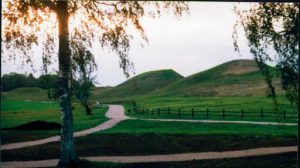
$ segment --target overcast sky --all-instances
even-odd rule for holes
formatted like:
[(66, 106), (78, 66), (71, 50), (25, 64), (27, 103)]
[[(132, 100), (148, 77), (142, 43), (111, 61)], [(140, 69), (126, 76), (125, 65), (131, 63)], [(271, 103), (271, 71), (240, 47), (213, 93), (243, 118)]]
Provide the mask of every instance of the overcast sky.
[[(162, 69), (172, 69), (184, 76), (188, 76), (228, 61), (238, 59), (252, 59), (244, 36), (241, 30), (239, 42), (241, 47), (241, 56), (234, 52), (232, 35), (233, 27), (236, 17), (233, 11), (234, 3), (222, 2), (189, 2), (190, 11), (190, 15), (185, 15), (179, 20), (174, 17), (171, 13), (163, 15), (161, 18), (154, 19), (150, 18), (143, 18), (141, 22), (147, 35), (149, 42), (143, 49), (139, 43), (139, 39), (133, 41), (130, 53), (130, 57), (135, 66), (135, 73), (138, 74), (148, 71)], [(97, 78), (98, 86), (114, 86), (124, 82), (126, 78), (119, 66), (119, 59), (117, 55), (113, 53), (109, 53), (99, 48), (92, 50), (96, 57), (96, 61), (98, 65)], [(27, 66), (20, 68), (20, 61), (9, 61), (5, 63), (2, 62), (2, 74), (11, 72), (28, 73), (33, 71)], [(37, 56), (34, 61), (34, 65), (38, 71), (41, 64), (41, 59)], [(34, 73), (35, 77), (40, 75), (40, 71)], [(34, 55), (40, 55), (40, 52), (36, 51)], [(55, 69), (58, 64), (54, 64)]]

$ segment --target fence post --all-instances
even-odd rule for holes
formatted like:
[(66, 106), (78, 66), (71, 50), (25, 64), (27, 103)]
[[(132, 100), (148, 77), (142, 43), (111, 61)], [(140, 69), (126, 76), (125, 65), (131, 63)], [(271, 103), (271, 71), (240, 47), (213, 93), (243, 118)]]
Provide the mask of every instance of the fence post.
[(160, 114), (160, 108), (158, 108), (158, 117)]
[(286, 118), (286, 110), (283, 111), (283, 117), (285, 121)]
[(153, 107), (151, 110), (151, 114), (153, 117)]
[(222, 109), (222, 114), (224, 120), (225, 118), (225, 111), (226, 110)]
[(194, 109), (192, 107), (192, 118), (194, 118)]
[(244, 117), (244, 111), (245, 110), (241, 109), (241, 119), (245, 118)]
[(209, 114), (209, 109), (207, 107), (206, 112), (206, 117), (208, 120)]
[(180, 117), (181, 116), (180, 112), (180, 108), (178, 108), (178, 116)]
[(263, 109), (261, 109), (261, 120), (263, 117)]

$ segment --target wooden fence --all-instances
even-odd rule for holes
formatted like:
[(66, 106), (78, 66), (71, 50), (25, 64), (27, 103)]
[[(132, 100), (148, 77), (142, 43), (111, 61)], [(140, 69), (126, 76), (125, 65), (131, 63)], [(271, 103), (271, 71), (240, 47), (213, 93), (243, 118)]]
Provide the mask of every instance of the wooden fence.
[(128, 109), (128, 113), (132, 112), (137, 114), (141, 114), (154, 116), (167, 115), (175, 115), (179, 117), (184, 116), (189, 116), (193, 118), (201, 118), (208, 119), (214, 117), (221, 117), (222, 119), (231, 118), (238, 118), (242, 119), (247, 118), (258, 118), (262, 119), (267, 118), (281, 118), (285, 120), (288, 119), (296, 119), (298, 118), (297, 113), (288, 113), (284, 110), (280, 112), (275, 113), (277, 112), (268, 111), (263, 109), (257, 110), (247, 110), (243, 109), (239, 110), (229, 110), (223, 109), (219, 110), (215, 110), (207, 108), (204, 110), (194, 109), (194, 108), (187, 110), (188, 109), (178, 108), (155, 108), (157, 109), (149, 108), (144, 108), (138, 107), (140, 108), (136, 108)]

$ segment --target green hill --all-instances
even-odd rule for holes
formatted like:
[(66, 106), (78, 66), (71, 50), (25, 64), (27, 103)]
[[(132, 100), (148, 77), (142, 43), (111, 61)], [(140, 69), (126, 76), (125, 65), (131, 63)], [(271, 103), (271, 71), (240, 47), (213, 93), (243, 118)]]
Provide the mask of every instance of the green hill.
[(117, 97), (119, 98), (131, 96), (142, 95), (148, 94), (148, 93), (165, 87), (183, 78), (181, 75), (174, 71), (169, 69), (170, 70), (160, 70), (143, 73), (134, 77), (115, 87), (108, 89), (104, 91), (99, 94), (99, 98), (104, 98)]
[(19, 88), (11, 90), (7, 92), (2, 92), (1, 94), (1, 98), (4, 100), (37, 100), (41, 101), (44, 100), (48, 100), (47, 95), (47, 91), (44, 89), (43, 89), (36, 87), (21, 87), (23, 88)]
[[(173, 70), (160, 70), (147, 72), (136, 76), (115, 87), (94, 87), (91, 92), (90, 100), (111, 100), (115, 101), (122, 100), (130, 100), (134, 97), (142, 97), (146, 100), (150, 97), (181, 96), (198, 96), (202, 97), (209, 96), (265, 96), (266, 94), (267, 86), (256, 64), (253, 60), (233, 60), (214, 67), (210, 69), (192, 75), (185, 78)], [(1, 96), (3, 100), (48, 100), (46, 90), (35, 87), (29, 87), (25, 88), (20, 88), (12, 90), (8, 92), (2, 92)], [(275, 84), (276, 92), (280, 94), (283, 93), (280, 85), (280, 81), (278, 73), (274, 68), (270, 67), (272, 73), (275, 77), (273, 83)]]
[[(192, 96), (252, 96), (265, 95), (266, 93), (267, 86), (256, 64), (253, 60), (234, 60), (217, 66), (205, 71), (197, 73), (174, 83), (163, 89), (155, 92), (151, 93), (151, 95), (167, 96), (169, 95)], [(274, 82), (277, 90), (281, 91), (280, 86), (280, 81), (277, 73), (275, 68), (270, 67), (272, 73), (275, 77)]]
[(111, 89), (113, 87), (108, 86), (106, 87), (93, 87), (91, 90), (90, 95), (90, 99), (97, 100), (97, 97), (107, 90)]

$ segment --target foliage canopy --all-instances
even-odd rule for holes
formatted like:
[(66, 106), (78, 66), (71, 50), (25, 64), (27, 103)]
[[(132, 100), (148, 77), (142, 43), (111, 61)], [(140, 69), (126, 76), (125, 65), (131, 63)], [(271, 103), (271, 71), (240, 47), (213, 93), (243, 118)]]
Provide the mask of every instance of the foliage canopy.
[[(162, 10), (167, 10), (173, 12), (175, 16), (179, 18), (184, 12), (188, 12), (188, 5), (183, 2), (176, 2), (168, 1), (164, 2), (134, 1), (99, 1), (95, 0), (85, 1), (69, 0), (68, 5), (70, 32), (69, 38), (79, 45), (83, 46), (88, 50), (94, 47), (97, 47), (95, 42), (99, 42), (102, 48), (106, 48), (118, 54), (120, 60), (119, 64), (127, 78), (133, 70), (133, 64), (129, 59), (128, 54), (130, 47), (130, 42), (133, 38), (133, 33), (127, 30), (131, 28), (138, 32), (144, 43), (147, 42), (146, 34), (140, 22), (141, 18), (145, 16), (156, 17), (160, 17)], [(23, 57), (26, 63), (32, 63), (32, 50), (33, 44), (37, 45), (42, 43), (43, 49), (43, 69), (47, 72), (47, 66), (52, 62), (51, 57), (56, 53), (58, 42), (58, 33), (57, 29), (58, 23), (56, 16), (58, 9), (56, 0), (47, 1), (29, 0), (6, 0), (2, 11), (3, 21), (2, 41), (3, 41), (10, 59), (14, 59), (17, 57)], [(70, 50), (77, 50), (73, 47), (77, 45), (72, 45)]]
[[(275, 99), (276, 95), (275, 90), (272, 84), (272, 77), (266, 64), (268, 62), (275, 62), (277, 67), (281, 74), (282, 88), (286, 90), (287, 96), (291, 103), (298, 102), (298, 95), (299, 55), (299, 3), (253, 3), (249, 9), (242, 9), (235, 5), (235, 12), (239, 18), (234, 26), (233, 38), (235, 50), (239, 52), (239, 47), (237, 42), (238, 36), (237, 30), (241, 25), (244, 30), (250, 50), (259, 66), (260, 69), (269, 87), (269, 94), (274, 100), (275, 106), (277, 103)], [(271, 50), (276, 51), (272, 54)]]

